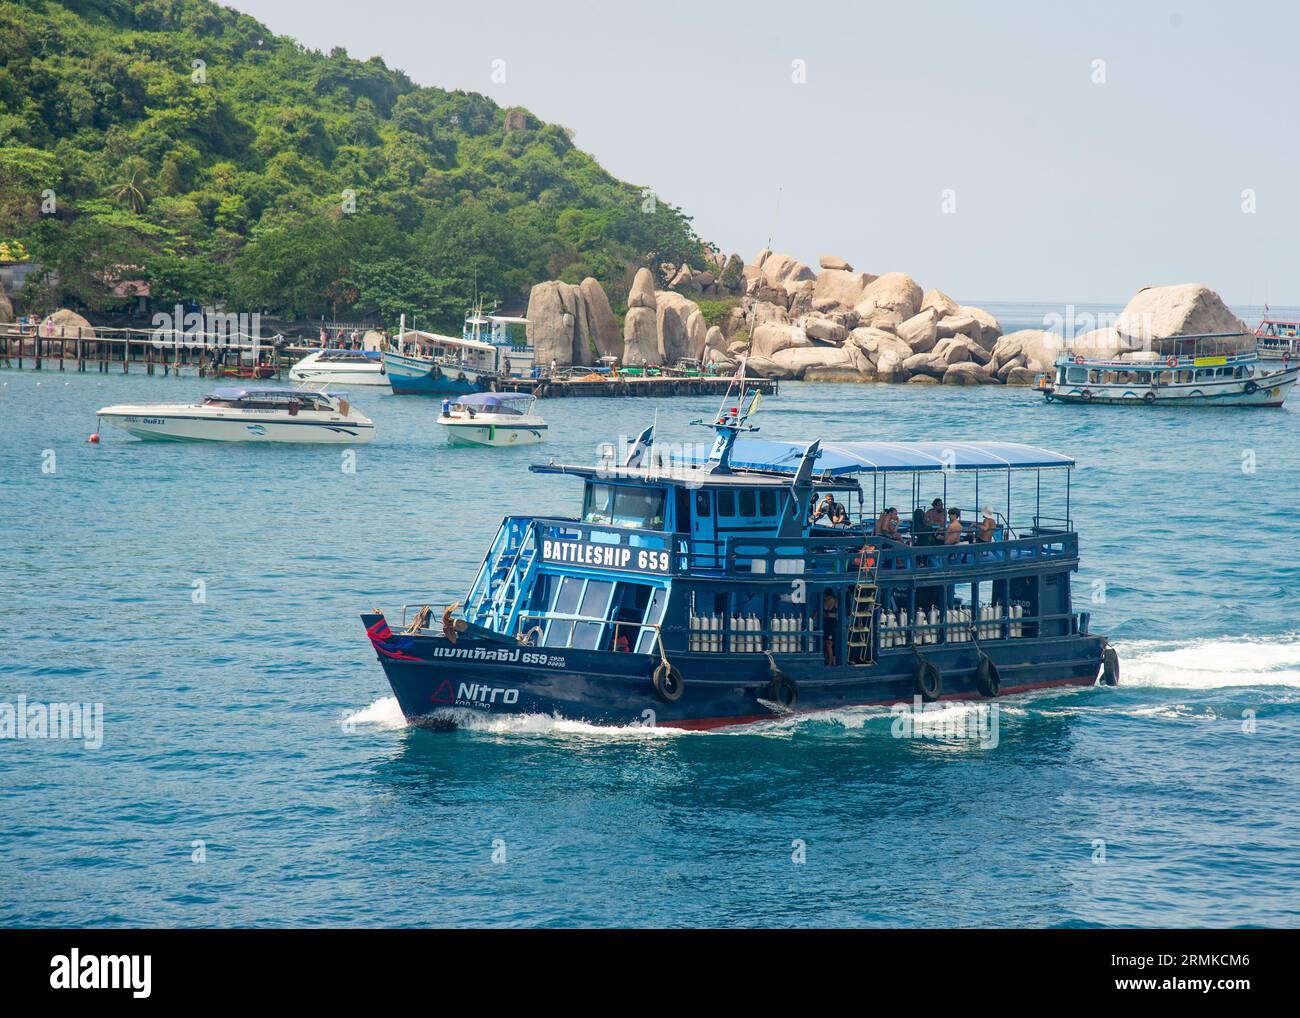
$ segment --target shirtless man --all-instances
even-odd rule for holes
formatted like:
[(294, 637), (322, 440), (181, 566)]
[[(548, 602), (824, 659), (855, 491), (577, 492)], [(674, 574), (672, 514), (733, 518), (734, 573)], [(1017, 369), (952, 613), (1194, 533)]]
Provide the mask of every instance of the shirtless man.
[(943, 529), (945, 525), (945, 509), (943, 500), (939, 498), (935, 498), (932, 503), (930, 509), (925, 512), (925, 520), (936, 532)]
[(882, 511), (876, 523), (874, 535), (888, 538), (901, 543), (901, 535), (899, 531), (899, 518), (897, 508), (889, 507)]
[(963, 526), (960, 519), (960, 509), (953, 508), (948, 510), (947, 514), (949, 521), (946, 528), (944, 541), (945, 545), (953, 545), (961, 542), (963, 534)]
[(985, 506), (982, 510), (982, 518), (977, 529), (976, 538), (978, 542), (986, 543), (992, 541), (997, 528), (997, 524), (991, 507)]

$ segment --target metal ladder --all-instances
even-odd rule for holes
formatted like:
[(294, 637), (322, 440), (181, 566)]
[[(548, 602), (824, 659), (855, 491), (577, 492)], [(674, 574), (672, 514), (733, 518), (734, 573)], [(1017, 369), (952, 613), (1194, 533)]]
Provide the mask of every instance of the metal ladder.
[(874, 663), (873, 650), (873, 631), (878, 589), (876, 579), (880, 551), (869, 536), (858, 556), (858, 573), (850, 606), (850, 622), (847, 636), (848, 642), (848, 664), (867, 665)]

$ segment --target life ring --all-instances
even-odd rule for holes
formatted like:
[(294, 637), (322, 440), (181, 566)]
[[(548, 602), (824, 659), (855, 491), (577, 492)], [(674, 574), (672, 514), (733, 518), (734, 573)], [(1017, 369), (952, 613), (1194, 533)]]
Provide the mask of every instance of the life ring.
[(942, 691), (942, 676), (938, 668), (931, 662), (923, 658), (919, 658), (913, 674), (913, 680), (916, 691), (925, 702), (931, 702), (939, 699)]
[(1178, 363), (1178, 357), (1170, 355), (1166, 360), (1166, 364), (1171, 368), (1177, 367)]
[(1246, 382), (1244, 388), (1244, 392), (1248, 395), (1253, 395), (1259, 390), (1259, 386), (1253, 379)]
[(1103, 649), (1100, 680), (1101, 684), (1113, 687), (1118, 685), (1120, 680), (1120, 667), (1117, 653), (1113, 647), (1107, 646)]
[(777, 674), (772, 677), (767, 689), (767, 698), (781, 707), (788, 710), (793, 710), (797, 705), (799, 696), (797, 682), (783, 674)]
[(1087, 389), (1083, 389), (1080, 394), (1081, 399), (1085, 402), (1090, 402), (1093, 398), (1093, 393)]
[(982, 695), (989, 698), (994, 698), (998, 696), (1000, 691), (1000, 675), (996, 665), (985, 655), (980, 660), (975, 673), (975, 683), (977, 688)]
[(1157, 397), (1155, 392), (1149, 390), (1143, 395), (1143, 399), (1148, 405), (1153, 404), (1156, 402)]
[(666, 661), (662, 661), (656, 668), (652, 677), (652, 684), (656, 697), (666, 703), (673, 703), (680, 699), (684, 691), (684, 681), (679, 671)]

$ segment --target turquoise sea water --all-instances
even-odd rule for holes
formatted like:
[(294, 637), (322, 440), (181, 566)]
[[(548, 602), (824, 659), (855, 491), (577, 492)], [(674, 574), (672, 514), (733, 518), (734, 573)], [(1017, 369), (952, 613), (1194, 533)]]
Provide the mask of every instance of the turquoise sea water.
[[(347, 473), (339, 449), (144, 444), (110, 428), (98, 448), (84, 443), (102, 404), (199, 396), (203, 379), (0, 371), (0, 701), (90, 701), (104, 704), (104, 744), (0, 740), (0, 924), (13, 925), (1295, 925), (1300, 917), (1300, 599), (1294, 525), (1300, 468), (1300, 406), (1274, 411), (1091, 409), (1046, 405), (1028, 389), (786, 385), (756, 419), (769, 436), (905, 439), (990, 438), (1038, 443), (1078, 457), (1072, 495), (1084, 562), (1075, 590), (1122, 653), (1122, 687), (1011, 697), (1002, 703), (998, 744), (893, 738), (889, 712), (865, 708), (708, 734), (598, 728), (539, 718), (440, 734), (405, 728), (358, 622), (358, 611), (462, 594), (503, 513), (573, 511), (577, 483), (526, 472), (535, 459), (591, 460), (598, 442), (638, 428), (658, 411), (663, 439), (708, 439), (683, 422), (715, 407), (712, 399), (546, 401), (552, 441), (534, 450), (449, 450), (435, 432), (436, 402), (357, 391), (354, 398), (380, 429)], [(1044, 484), (1045, 512), (1061, 492)]]

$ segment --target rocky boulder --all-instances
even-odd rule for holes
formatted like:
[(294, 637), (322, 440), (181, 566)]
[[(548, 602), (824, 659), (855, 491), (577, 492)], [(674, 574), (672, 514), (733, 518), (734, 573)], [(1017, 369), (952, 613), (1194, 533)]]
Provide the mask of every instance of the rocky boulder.
[(1024, 366), (1039, 372), (1049, 371), (1063, 348), (1062, 337), (1057, 333), (1033, 329), (1018, 331), (1001, 337), (995, 345), (990, 358), (990, 370), (1001, 373), (1007, 366)]
[(1230, 311), (1216, 292), (1200, 283), (1143, 288), (1130, 300), (1117, 320), (1115, 328), (1118, 335), (1128, 342), (1130, 349), (1153, 349), (1162, 354), (1173, 347), (1161, 341), (1181, 335), (1228, 333), (1238, 334), (1239, 338), (1218, 345), (1225, 352), (1254, 349), (1255, 341), (1247, 325)]
[(897, 312), (900, 322), (913, 316), (919, 311), (923, 294), (920, 287), (910, 276), (900, 272), (890, 272), (878, 277), (864, 289), (860, 301), (854, 308), (865, 319), (873, 310), (882, 309)]
[(882, 382), (897, 383), (907, 382), (910, 374), (897, 354), (892, 350), (885, 350), (880, 356), (876, 364), (875, 371), (877, 379)]
[(1030, 386), (1034, 384), (1040, 372), (1026, 366), (1017, 366), (1011, 368), (1001, 380), (1008, 385)]
[(991, 351), (996, 342), (1002, 336), (1002, 327), (996, 318), (988, 312), (980, 308), (969, 306), (962, 306), (959, 310), (959, 314), (972, 317), (977, 321), (980, 331), (978, 335), (972, 333), (972, 338), (976, 339), (987, 351)]
[(792, 378), (802, 378), (808, 368), (819, 368), (830, 367), (846, 370), (852, 370), (852, 360), (846, 352), (840, 349), (825, 347), (807, 347), (805, 348), (788, 348), (774, 354), (771, 360), (781, 367), (789, 371)]
[(750, 356), (746, 362), (746, 371), (763, 378), (784, 379), (790, 379), (794, 377), (790, 369), (779, 364), (770, 358), (759, 356)]
[(41, 337), (58, 339), (95, 338), (95, 332), (89, 321), (81, 315), (67, 309), (59, 309), (44, 319), (39, 327)]
[(944, 385), (996, 384), (996, 379), (990, 377), (988, 370), (984, 366), (971, 362), (951, 364), (941, 379)]
[(769, 322), (761, 325), (754, 329), (751, 336), (751, 351), (755, 356), (771, 359), (777, 352), (794, 347), (806, 347), (812, 345), (803, 329), (796, 326)]
[(901, 362), (903, 369), (911, 376), (922, 374), (930, 376), (937, 380), (942, 378), (950, 366), (947, 361), (931, 352), (912, 354)]
[(898, 337), (908, 344), (913, 353), (922, 353), (933, 349), (938, 339), (938, 330), (939, 312), (933, 308), (926, 308), (897, 326), (896, 331)]
[(657, 291), (656, 296), (656, 319), (659, 336), (660, 364), (673, 365), (682, 358), (698, 358), (703, 351), (704, 339), (707, 329), (701, 316), (698, 323), (692, 323), (693, 316), (700, 314), (698, 304), (686, 297), (673, 291)]
[(802, 282), (815, 282), (816, 275), (809, 266), (789, 256), (765, 250), (760, 253), (755, 263), (760, 270), (762, 281), (770, 287), (780, 289), (790, 293), (794, 292)]
[(801, 323), (808, 338), (815, 342), (835, 346), (842, 346), (849, 336), (849, 330), (843, 325), (829, 318), (808, 316), (802, 319)]
[(865, 289), (877, 278), (867, 273), (827, 268), (817, 276), (812, 293), (812, 301), (830, 300), (847, 308), (853, 308), (862, 300)]
[(853, 268), (845, 259), (832, 255), (821, 255), (819, 261), (820, 267), (825, 270), (852, 272)]
[(984, 365), (991, 359), (991, 354), (982, 347), (977, 341), (966, 335), (960, 334), (939, 340), (933, 350), (934, 355), (942, 358), (950, 364), (969, 361)]
[(588, 328), (593, 338), (599, 356), (611, 356), (621, 358), (623, 354), (623, 338), (604, 289), (594, 277), (586, 277), (579, 286), (587, 318)]
[(849, 338), (848, 343), (860, 349), (877, 369), (881, 358), (887, 353), (892, 353), (900, 363), (912, 354), (911, 347), (897, 336), (883, 330), (871, 327), (860, 327), (853, 330)]
[(979, 323), (973, 316), (957, 314), (943, 317), (936, 324), (937, 335), (941, 338), (949, 337), (961, 334), (979, 336), (981, 332)]
[(926, 291), (919, 305), (920, 309), (934, 309), (937, 313), (939, 318), (955, 315), (960, 311), (960, 305), (938, 289), (931, 289)]
[(640, 307), (656, 308), (657, 304), (655, 295), (656, 291), (654, 276), (650, 269), (643, 267), (636, 272), (629, 294), (627, 303), (629, 308)]
[(623, 342), (624, 350), (622, 360), (623, 365), (631, 367), (660, 363), (656, 309), (652, 307), (638, 306), (628, 308), (624, 321)]

